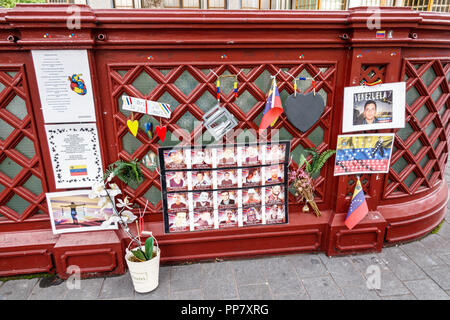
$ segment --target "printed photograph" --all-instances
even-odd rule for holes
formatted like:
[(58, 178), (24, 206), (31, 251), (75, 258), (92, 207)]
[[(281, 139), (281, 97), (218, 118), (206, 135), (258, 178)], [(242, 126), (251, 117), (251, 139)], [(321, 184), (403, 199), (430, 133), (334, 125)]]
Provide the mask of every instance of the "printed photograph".
[(221, 208), (228, 208), (232, 207), (233, 208), (238, 206), (237, 195), (237, 191), (235, 190), (219, 190), (218, 193), (218, 207)]
[(183, 191), (188, 189), (187, 177), (186, 172), (182, 171), (168, 171), (170, 172), (166, 172), (166, 180), (167, 190), (170, 191)]
[(265, 183), (267, 184), (280, 183), (284, 182), (284, 166), (282, 165), (271, 165), (273, 166), (269, 166), (265, 167)]
[(261, 185), (261, 169), (262, 168), (259, 167), (255, 168), (243, 168), (242, 171), (242, 186), (244, 187), (259, 186)]
[(334, 174), (335, 176), (340, 175), (370, 173), (387, 173), (389, 169), (394, 138), (394, 134), (372, 134), (350, 135), (342, 135), (338, 136)]
[(188, 198), (187, 193), (168, 193), (167, 196), (168, 206), (168, 210), (173, 212), (176, 211), (180, 211), (187, 210), (189, 209), (188, 204)]
[(184, 154), (184, 150), (182, 149), (174, 149), (172, 150), (165, 150), (164, 153), (164, 158), (165, 168), (170, 170), (177, 169), (183, 169), (187, 168), (187, 166)]
[(285, 150), (286, 152), (285, 147), (286, 148), (284, 144), (274, 144), (270, 145), (266, 145), (265, 148), (265, 162), (266, 164), (273, 163), (277, 163), (284, 162), (286, 157)]
[(275, 185), (270, 187), (266, 187), (265, 190), (266, 195), (265, 202), (266, 206), (269, 205), (276, 204), (280, 204), (284, 203), (284, 190), (283, 185)]
[(191, 150), (191, 160), (192, 168), (199, 169), (205, 169), (212, 168), (212, 150), (209, 148), (205, 148), (201, 149), (195, 149)]
[(193, 206), (194, 210), (200, 211), (203, 210), (212, 210), (213, 206), (214, 206), (213, 201), (213, 194), (212, 192), (208, 192), (202, 191), (204, 192), (193, 192)]
[(169, 222), (169, 228), (170, 232), (181, 232), (190, 231), (190, 227), (189, 216), (188, 211), (180, 211), (176, 212), (168, 212)]
[(193, 213), (194, 219), (194, 230), (200, 230), (213, 229), (214, 227), (214, 215), (212, 210), (200, 211), (195, 211), (195, 209)]
[(240, 152), (242, 149), (242, 153), (239, 153), (243, 156), (242, 160), (242, 164), (243, 166), (248, 165), (257, 165), (261, 164), (261, 161), (259, 151), (259, 146), (255, 145), (250, 145), (252, 146), (241, 147), (237, 147)]
[(238, 186), (237, 179), (237, 170), (229, 169), (231, 170), (217, 170), (217, 174), (218, 188), (234, 188)]
[(192, 187), (194, 190), (207, 189), (212, 189), (212, 180), (211, 171), (193, 171), (191, 172), (192, 178)]
[(261, 205), (261, 188), (251, 188), (247, 189), (242, 189), (242, 206), (250, 206)]
[(100, 198), (90, 199), (88, 194), (92, 191), (90, 190), (84, 190), (61, 192), (48, 193), (46, 194), (52, 228), (54, 234), (112, 229), (117, 229), (117, 224), (102, 226), (102, 223), (109, 219), (113, 213), (111, 204), (107, 198)]
[(285, 222), (285, 217), (284, 206), (280, 204), (268, 205), (266, 203), (265, 210), (265, 218), (266, 224), (270, 224), (283, 223)]
[(236, 209), (218, 209), (218, 214), (219, 228), (236, 227), (238, 226), (238, 214)]
[(405, 82), (398, 82), (396, 83), (388, 83), (372, 86), (362, 86), (348, 87), (344, 88), (343, 132), (359, 131), (383, 129), (394, 128), (403, 128), (405, 124)]
[(247, 225), (252, 225), (261, 224), (262, 222), (261, 207), (259, 206), (250, 206), (252, 207), (247, 207), (242, 209), (242, 222), (244, 226)]
[(217, 167), (235, 167), (237, 164), (237, 158), (236, 154), (235, 149), (234, 147), (226, 147), (224, 148), (217, 148)]

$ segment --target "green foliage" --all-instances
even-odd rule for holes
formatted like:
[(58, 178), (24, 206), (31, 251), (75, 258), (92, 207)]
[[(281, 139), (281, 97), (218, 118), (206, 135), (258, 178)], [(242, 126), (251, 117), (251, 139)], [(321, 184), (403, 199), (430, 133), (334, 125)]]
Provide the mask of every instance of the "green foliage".
[(144, 252), (139, 248), (138, 248), (134, 250), (131, 250), (132, 254), (138, 259), (141, 261), (145, 261), (147, 260)]
[(0, 0), (0, 7), (7, 8), (12, 8), (16, 6), (16, 4), (21, 3), (46, 3), (46, 1), (44, 0)]
[(118, 178), (122, 181), (127, 184), (133, 183), (133, 182), (137, 183), (141, 182), (144, 178), (140, 166), (140, 162), (137, 160), (126, 161), (122, 160), (119, 160), (109, 165), (105, 173), (105, 178), (108, 178), (112, 174)]
[(319, 172), (325, 163), (336, 151), (334, 150), (327, 150), (321, 153), (319, 153), (316, 149), (309, 148), (304, 150), (312, 154), (312, 159), (311, 163), (308, 163), (308, 162), (303, 154), (300, 155), (299, 167), (302, 167), (304, 163), (305, 165), (305, 172), (310, 173), (308, 174), (312, 175)]
[(152, 237), (148, 237), (145, 243), (145, 252), (147, 259), (148, 260), (152, 259), (153, 255), (153, 246), (154, 246), (153, 242), (153, 238)]

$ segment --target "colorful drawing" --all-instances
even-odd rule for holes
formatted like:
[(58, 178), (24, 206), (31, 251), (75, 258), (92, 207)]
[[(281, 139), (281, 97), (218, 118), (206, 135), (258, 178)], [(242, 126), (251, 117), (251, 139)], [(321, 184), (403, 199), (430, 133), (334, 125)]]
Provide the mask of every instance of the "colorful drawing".
[(85, 95), (87, 92), (87, 88), (86, 88), (84, 80), (83, 80), (79, 77), (83, 75), (81, 74), (73, 74), (73, 75), (68, 77), (68, 80), (71, 82), (70, 85), (71, 90), (75, 92), (80, 95)]

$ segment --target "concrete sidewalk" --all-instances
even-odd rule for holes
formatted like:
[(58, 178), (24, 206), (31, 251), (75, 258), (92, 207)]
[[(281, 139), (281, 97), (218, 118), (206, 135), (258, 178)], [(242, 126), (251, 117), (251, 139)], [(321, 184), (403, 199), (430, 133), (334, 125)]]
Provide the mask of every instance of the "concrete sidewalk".
[[(420, 240), (399, 246), (383, 248), (382, 253), (362, 254), (331, 258), (322, 253), (314, 254), (301, 254), (219, 262), (201, 263), (173, 266), (161, 266), (160, 271), (159, 288), (148, 294), (135, 293), (129, 272), (121, 276), (81, 280), (81, 288), (69, 290), (66, 282), (45, 288), (41, 287), (39, 278), (27, 280), (13, 280), (0, 283), (0, 299), (41, 300), (65, 299), (69, 300), (78, 299), (88, 300), (133, 299), (139, 300), (154, 299), (218, 300), (223, 299), (243, 300), (276, 299), (288, 300), (321, 299), (377, 300), (384, 299), (417, 299), (422, 300), (429, 299), (450, 300), (450, 216), (448, 203), (446, 217), (438, 234), (430, 234)], [(381, 271), (380, 290), (368, 289), (367, 278), (372, 278), (369, 265)], [(450, 166), (446, 173), (446, 180), (450, 181)]]

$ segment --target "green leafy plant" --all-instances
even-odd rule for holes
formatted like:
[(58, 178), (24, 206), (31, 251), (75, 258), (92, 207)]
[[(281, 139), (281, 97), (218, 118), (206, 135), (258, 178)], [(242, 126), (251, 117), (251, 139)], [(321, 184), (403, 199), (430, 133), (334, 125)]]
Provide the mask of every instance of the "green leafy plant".
[(136, 257), (138, 260), (143, 261), (147, 261), (153, 258), (153, 248), (154, 246), (153, 239), (154, 238), (150, 237), (145, 241), (145, 250), (143, 250), (139, 247), (136, 249), (131, 251), (135, 258)]
[(137, 183), (141, 182), (144, 178), (140, 166), (140, 162), (134, 159), (130, 161), (119, 160), (109, 165), (105, 173), (105, 177), (109, 178), (116, 177), (122, 181), (127, 184), (133, 183), (133, 182)]
[(336, 151), (334, 150), (327, 150), (321, 153), (319, 153), (316, 149), (310, 148), (308, 148), (304, 150), (312, 154), (312, 159), (311, 163), (308, 162), (306, 158), (302, 153), (300, 156), (299, 167), (302, 167), (304, 163), (305, 165), (305, 172), (309, 174), (310, 175), (320, 172), (321, 169), (325, 163)]

